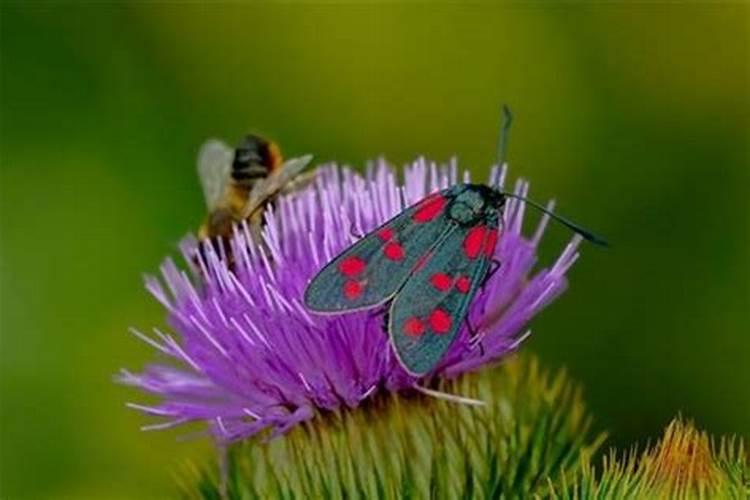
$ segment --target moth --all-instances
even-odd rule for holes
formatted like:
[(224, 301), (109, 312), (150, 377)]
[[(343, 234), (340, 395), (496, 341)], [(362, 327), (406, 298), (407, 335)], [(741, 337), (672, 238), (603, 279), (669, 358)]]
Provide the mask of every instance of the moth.
[[(304, 303), (310, 311), (321, 314), (337, 314), (386, 307), (386, 329), (399, 362), (408, 373), (416, 377), (424, 376), (436, 367), (457, 336), (475, 295), (497, 268), (492, 269), (495, 251), (498, 241), (502, 236), (505, 204), (508, 198), (516, 198), (541, 211), (594, 244), (608, 246), (605, 240), (564, 217), (551, 212), (538, 203), (513, 193), (504, 192), (498, 187), (480, 184), (462, 183), (431, 194), (364, 236), (323, 267), (310, 282), (304, 291)], [(503, 106), (503, 121), (498, 143), (498, 165), (503, 165), (512, 117), (509, 107)]]
[(503, 229), (503, 210), (508, 197), (518, 198), (543, 211), (592, 242), (605, 245), (605, 241), (571, 222), (522, 197), (486, 185), (466, 183), (457, 185), (430, 195), (366, 235), (330, 262), (311, 280), (304, 293), (304, 303), (312, 312), (328, 314), (359, 311), (387, 306), (387, 330), (399, 361), (407, 372), (415, 376), (422, 376), (434, 369), (457, 336), (474, 297), (490, 273), (496, 246)]

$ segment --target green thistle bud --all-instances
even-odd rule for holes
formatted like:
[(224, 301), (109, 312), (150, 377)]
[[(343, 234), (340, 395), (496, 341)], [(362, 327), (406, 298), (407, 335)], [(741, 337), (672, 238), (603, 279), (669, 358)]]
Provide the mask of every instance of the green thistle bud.
[(260, 438), (235, 444), (228, 451), (224, 475), (217, 464), (201, 469), (192, 466), (182, 481), (184, 496), (194, 498), (483, 498), (544, 496), (550, 492), (551, 485), (562, 484), (565, 477), (572, 478), (583, 456), (590, 456), (602, 442), (603, 436), (589, 438), (590, 419), (583, 406), (579, 389), (562, 373), (552, 377), (540, 370), (535, 359), (523, 357), (492, 369), (441, 382), (438, 390), (484, 401), (485, 407), (462, 405), (419, 394), (382, 396), (365, 407), (322, 414), (280, 438), (269, 441)]

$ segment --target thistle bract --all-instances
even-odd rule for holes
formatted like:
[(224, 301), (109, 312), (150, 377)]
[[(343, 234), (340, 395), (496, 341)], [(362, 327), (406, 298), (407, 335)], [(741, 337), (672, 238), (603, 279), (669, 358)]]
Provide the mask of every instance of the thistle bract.
[[(364, 175), (333, 165), (318, 168), (314, 182), (299, 191), (280, 197), (266, 213), (260, 241), (247, 226), (237, 227), (228, 249), (189, 239), (183, 242), (184, 270), (168, 258), (161, 268), (161, 278), (147, 277), (146, 287), (167, 310), (171, 333), (156, 329), (150, 336), (133, 329), (134, 333), (159, 351), (165, 358), (137, 373), (123, 370), (120, 380), (159, 397), (155, 405), (128, 404), (162, 420), (145, 429), (165, 428), (192, 421), (205, 421), (217, 439), (229, 442), (268, 430), (276, 436), (322, 412), (355, 408), (378, 393), (408, 391), (471, 371), (508, 355), (527, 337), (527, 322), (566, 288), (565, 274), (576, 259), (580, 237), (574, 237), (551, 267), (532, 272), (536, 262), (536, 250), (548, 220), (545, 216), (530, 236), (522, 235), (524, 202), (511, 199), (504, 212), (503, 233), (492, 256), (503, 265), (476, 294), (467, 316), (479, 335), (480, 341), (472, 340), (465, 325), (435, 369), (419, 379), (408, 374), (397, 361), (383, 326), (383, 318), (371, 311), (323, 317), (309, 313), (302, 303), (302, 294), (311, 277), (336, 255), (363, 235), (429, 194), (457, 183), (460, 175), (455, 163), (443, 167), (420, 159), (404, 169), (402, 185), (395, 170), (383, 160), (369, 167)], [(503, 186), (505, 169), (492, 169), (488, 184)], [(518, 180), (513, 192), (526, 197), (529, 184)], [(468, 171), (462, 173), (461, 182), (470, 182)]]

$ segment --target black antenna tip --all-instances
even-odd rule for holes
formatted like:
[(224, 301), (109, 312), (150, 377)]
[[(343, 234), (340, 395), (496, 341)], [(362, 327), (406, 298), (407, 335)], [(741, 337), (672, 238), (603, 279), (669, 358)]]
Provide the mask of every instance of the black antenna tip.
[(503, 103), (502, 110), (502, 117), (501, 128), (497, 146), (497, 161), (499, 166), (502, 166), (506, 161), (506, 154), (508, 138), (513, 117), (509, 107)]
[(508, 105), (507, 104), (503, 104), (502, 108), (504, 123), (504, 127), (509, 127), (512, 122), (513, 116), (511, 111)]
[(588, 241), (599, 246), (604, 247), (610, 247), (609, 242), (605, 239), (595, 234), (583, 229), (579, 228), (578, 233), (582, 236)]

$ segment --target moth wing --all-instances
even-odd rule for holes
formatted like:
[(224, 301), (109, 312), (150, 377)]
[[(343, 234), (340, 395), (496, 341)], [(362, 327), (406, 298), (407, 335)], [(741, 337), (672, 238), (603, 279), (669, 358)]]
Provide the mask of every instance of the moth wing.
[[(457, 227), (448, 234), (422, 268), (410, 276), (395, 298), (390, 308), (388, 330), (398, 358), (404, 368), (413, 375), (420, 376), (429, 372), (439, 363), (459, 332), (469, 307), (489, 268), (497, 237), (497, 216), (485, 221), (483, 226)], [(470, 233), (480, 230), (483, 237), (470, 241)], [(479, 252), (471, 252), (470, 245), (478, 245)]]
[(248, 200), (243, 209), (243, 218), (248, 218), (264, 205), (267, 201), (285, 188), (312, 160), (312, 155), (306, 155), (301, 157), (289, 159), (277, 170), (267, 177), (259, 180), (255, 183), (248, 196)]
[(208, 209), (212, 210), (218, 207), (223, 199), (227, 188), (231, 181), (231, 175), (232, 161), (234, 153), (233, 149), (220, 140), (214, 139), (210, 139), (203, 144), (199, 151), (197, 162), (197, 168), (205, 199)]
[[(309, 309), (321, 313), (331, 313), (369, 309), (385, 302), (393, 296), (433, 247), (437, 245), (452, 227), (447, 218), (439, 209), (444, 209), (450, 199), (455, 196), (455, 187), (433, 194), (404, 211), (365, 236), (326, 265), (312, 280), (305, 291), (304, 302)], [(429, 212), (430, 218), (418, 216)]]

